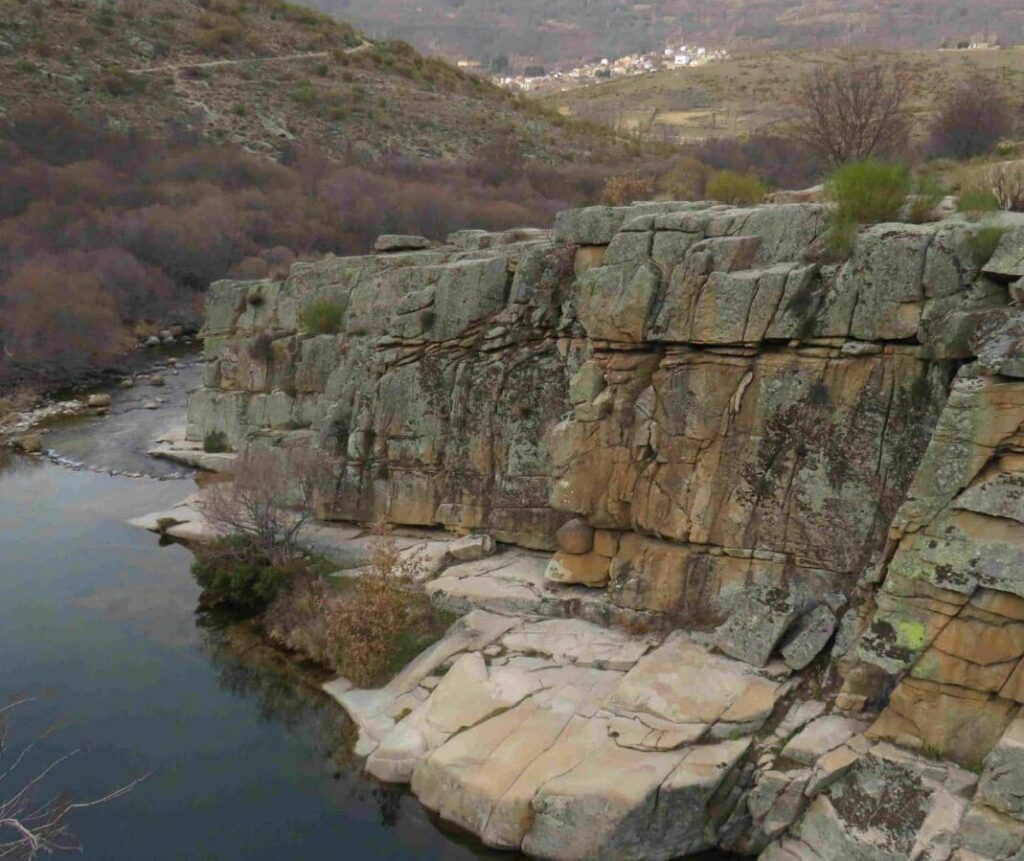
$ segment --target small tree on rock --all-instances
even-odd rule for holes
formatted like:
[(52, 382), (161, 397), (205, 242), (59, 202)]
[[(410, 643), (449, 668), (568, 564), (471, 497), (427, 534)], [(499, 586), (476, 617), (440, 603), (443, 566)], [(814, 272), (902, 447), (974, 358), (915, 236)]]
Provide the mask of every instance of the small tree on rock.
[(805, 79), (798, 91), (790, 123), (790, 134), (816, 154), (834, 166), (875, 156), (895, 153), (904, 147), (909, 135), (909, 100), (912, 94), (911, 76), (904, 66), (871, 61), (848, 64), (837, 68), (820, 67)]

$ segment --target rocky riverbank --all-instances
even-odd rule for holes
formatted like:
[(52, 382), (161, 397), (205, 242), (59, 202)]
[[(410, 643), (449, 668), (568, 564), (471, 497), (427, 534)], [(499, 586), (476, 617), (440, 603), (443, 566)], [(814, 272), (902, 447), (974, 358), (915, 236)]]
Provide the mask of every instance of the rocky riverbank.
[(409, 781), (421, 802), (493, 845), (551, 859), (667, 859), (717, 846), (777, 861), (849, 859), (1011, 859), (1024, 844), (1018, 757), (1024, 665), (1024, 515), (1018, 503), (1024, 451), (1024, 218), (1006, 214), (978, 223), (957, 217), (925, 225), (883, 224), (862, 230), (847, 261), (830, 259), (826, 243), (830, 212), (818, 203), (741, 208), (695, 203), (658, 203), (560, 213), (554, 232), (460, 233), (438, 248), (392, 241), (386, 254), (297, 264), (284, 282), (216, 283), (207, 304), (204, 387), (190, 398), (188, 435), (194, 447), (215, 431), (234, 448), (312, 446), (335, 481), (319, 505), (326, 518), (471, 533), (482, 558), (461, 560), (445, 535), (423, 585), (436, 603), (465, 614), (449, 635), (381, 691), (354, 691), (342, 680), (327, 686), (359, 723), (368, 769), (386, 780)]
[[(0, 443), (23, 453), (46, 458), (58, 465), (72, 469), (130, 477), (185, 478), (192, 474), (192, 469), (171, 469), (154, 462), (147, 454), (154, 438), (169, 426), (179, 424), (190, 392), (201, 380), (201, 363), (194, 349), (178, 349), (172, 353), (151, 351), (139, 356), (132, 367), (102, 389), (87, 389), (31, 399), (27, 408), (16, 409), (0, 418)], [(88, 432), (90, 423), (95, 425), (95, 433)]]

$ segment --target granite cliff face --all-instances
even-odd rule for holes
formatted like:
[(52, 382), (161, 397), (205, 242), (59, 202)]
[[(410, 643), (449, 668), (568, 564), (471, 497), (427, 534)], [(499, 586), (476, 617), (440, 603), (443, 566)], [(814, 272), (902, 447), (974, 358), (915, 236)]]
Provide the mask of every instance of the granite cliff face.
[[(386, 780), (410, 781), (422, 802), (493, 844), (549, 859), (667, 859), (719, 845), (772, 860), (1024, 858), (1024, 720), (1024, 404), (1024, 219), (1003, 215), (996, 253), (982, 252), (984, 226), (963, 220), (863, 229), (848, 261), (827, 263), (828, 210), (814, 203), (742, 209), (703, 203), (651, 203), (563, 212), (554, 232), (458, 233), (443, 247), (418, 248), (414, 237), (382, 238), (382, 254), (296, 265), (285, 282), (220, 282), (209, 293), (206, 324), (207, 380), (190, 402), (190, 437), (222, 430), (234, 446), (314, 446), (334, 484), (322, 501), (323, 517), (491, 535), (502, 551), (473, 561), (446, 552), (426, 587), (436, 602), (469, 613), (447, 638), (381, 692), (333, 690), (360, 724), (369, 769)], [(315, 335), (328, 307), (340, 330)]]

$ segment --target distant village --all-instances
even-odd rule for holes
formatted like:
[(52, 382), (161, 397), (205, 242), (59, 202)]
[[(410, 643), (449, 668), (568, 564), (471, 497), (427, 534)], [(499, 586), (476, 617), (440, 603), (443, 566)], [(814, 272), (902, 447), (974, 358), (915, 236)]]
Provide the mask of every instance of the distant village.
[[(476, 60), (459, 59), (456, 64), (464, 70), (489, 77), (502, 87), (523, 92), (533, 92), (541, 90), (563, 90), (607, 79), (648, 74), (664, 70), (696, 67), (729, 58), (730, 54), (726, 49), (686, 44), (670, 44), (662, 50), (644, 54), (632, 54), (613, 59), (605, 58), (569, 69), (556, 68), (549, 70), (539, 64), (523, 63), (521, 73), (514, 73), (506, 57), (499, 58), (501, 62), (488, 66)], [(996, 33), (976, 33), (967, 38), (949, 38), (942, 43), (939, 50), (962, 51), (997, 50), (1004, 46)]]
[(976, 33), (968, 39), (947, 39), (940, 45), (940, 50), (974, 51), (981, 50), (998, 50), (1003, 46), (998, 33)]
[[(523, 92), (577, 86), (606, 79), (647, 74), (666, 69), (694, 67), (729, 58), (727, 50), (695, 45), (682, 44), (667, 46), (663, 50), (644, 54), (633, 54), (613, 59), (606, 58), (566, 70), (558, 69), (549, 71), (539, 65), (525, 65), (521, 74), (512, 74), (510, 70), (491, 70), (492, 79), (501, 86)], [(462, 60), (457, 64), (467, 70), (486, 74), (488, 70), (473, 62)]]

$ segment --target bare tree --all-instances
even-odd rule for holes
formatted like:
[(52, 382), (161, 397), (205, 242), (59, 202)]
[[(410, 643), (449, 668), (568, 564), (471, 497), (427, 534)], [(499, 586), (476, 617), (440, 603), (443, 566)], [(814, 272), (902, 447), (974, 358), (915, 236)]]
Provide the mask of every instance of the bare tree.
[(988, 153), (1000, 139), (1008, 137), (1013, 132), (1013, 115), (1012, 108), (1000, 84), (979, 73), (945, 96), (932, 123), (930, 147), (933, 155), (965, 159)]
[(837, 68), (820, 67), (804, 80), (798, 91), (790, 122), (790, 135), (833, 165), (896, 152), (907, 144), (910, 127), (909, 100), (912, 94), (912, 78), (905, 66), (869, 61), (848, 64)]
[[(9, 762), (3, 761), (9, 750), (8, 725), (0, 720), (0, 859), (12, 859), (16, 861), (30, 861), (43, 855), (80, 850), (81, 846), (69, 828), (68, 817), (73, 811), (94, 807), (123, 796), (136, 787), (147, 775), (141, 776), (99, 798), (86, 801), (74, 801), (63, 794), (40, 799), (43, 781), (62, 765), (79, 754), (82, 749), (75, 749), (50, 761), (27, 778), (19, 780), (19, 767), (23, 766), (34, 748), (34, 744), (24, 745)], [(29, 702), (32, 698), (22, 698), (0, 709), (0, 716), (20, 705)], [(13, 783), (17, 788), (7, 789)]]
[(297, 552), (297, 539), (301, 530), (313, 517), (317, 498), (324, 481), (323, 469), (313, 452), (307, 449), (261, 450), (250, 449), (238, 459), (234, 481), (216, 484), (207, 490), (199, 504), (206, 519), (217, 531), (226, 536), (242, 536), (249, 540), (265, 559), (275, 565), (286, 564), (294, 560)]

